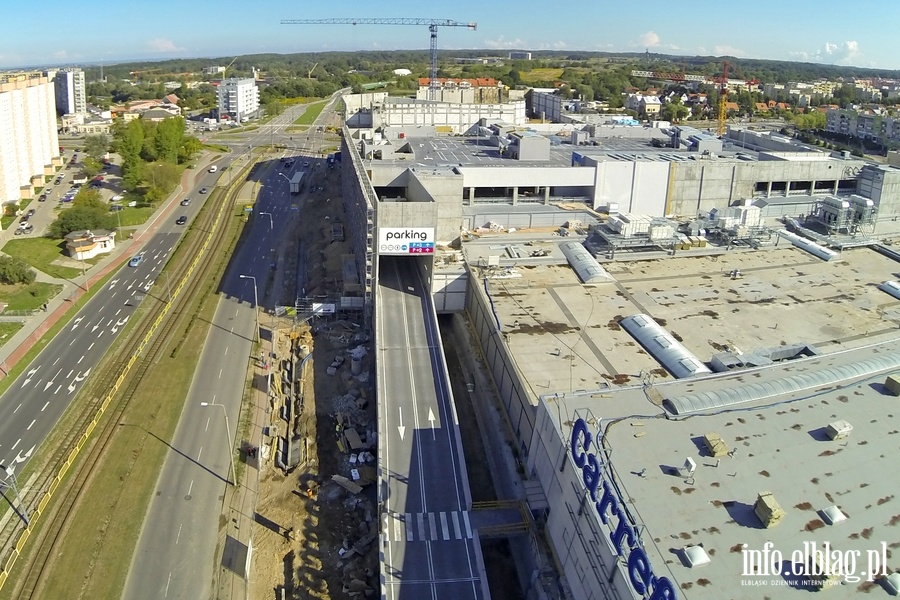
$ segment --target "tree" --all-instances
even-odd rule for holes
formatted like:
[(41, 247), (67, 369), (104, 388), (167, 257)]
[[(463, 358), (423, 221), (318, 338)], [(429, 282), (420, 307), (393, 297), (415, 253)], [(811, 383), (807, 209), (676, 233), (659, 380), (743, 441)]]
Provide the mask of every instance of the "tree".
[(0, 256), (0, 283), (11, 285), (20, 284), (29, 284), (34, 282), (36, 278), (36, 273), (29, 265), (19, 258), (7, 256)]
[(690, 114), (690, 110), (682, 104), (682, 99), (678, 96), (674, 96), (671, 101), (665, 104), (660, 111), (660, 118), (663, 120), (670, 121), (674, 123), (680, 122)]
[(139, 120), (133, 120), (115, 131), (115, 147), (117, 151), (122, 157), (125, 163), (133, 161), (139, 160), (144, 141), (144, 129)]
[(87, 155), (99, 162), (109, 150), (109, 138), (103, 133), (95, 135), (90, 135), (86, 136), (83, 143), (84, 151)]
[(63, 211), (55, 221), (49, 227), (50, 234), (56, 238), (62, 238), (74, 231), (105, 229), (111, 230), (115, 229), (117, 220), (108, 210), (108, 206), (102, 199), (98, 191), (87, 188), (82, 188), (73, 200), (73, 207)]
[(155, 129), (153, 138), (156, 154), (160, 160), (174, 164), (178, 161), (179, 150), (181, 146), (185, 127), (183, 117), (174, 117), (172, 118), (167, 118), (157, 124)]
[(82, 173), (88, 178), (93, 178), (101, 172), (102, 168), (102, 164), (95, 158), (88, 156), (82, 161)]
[(587, 102), (593, 101), (595, 96), (593, 88), (589, 85), (585, 84), (580, 84), (576, 86), (576, 88), (579, 97), (582, 101)]
[(183, 141), (179, 153), (178, 160), (179, 164), (184, 164), (189, 162), (198, 154), (202, 151), (202, 143), (196, 137), (190, 136), (186, 136)]

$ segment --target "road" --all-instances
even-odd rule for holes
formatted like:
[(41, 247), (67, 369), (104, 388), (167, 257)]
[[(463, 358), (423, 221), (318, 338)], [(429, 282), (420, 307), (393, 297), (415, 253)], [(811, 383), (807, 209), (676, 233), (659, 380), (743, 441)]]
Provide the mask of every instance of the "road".
[[(139, 266), (133, 268), (126, 265), (97, 293), (62, 331), (54, 337), (29, 367), (28, 371), (0, 397), (0, 463), (18, 472), (47, 436), (109, 348), (116, 336), (126, 324), (139, 303), (150, 300), (166, 301), (166, 289), (164, 285), (147, 286), (154, 282), (185, 228), (176, 226), (172, 218), (147, 242), (142, 251), (145, 258)], [(201, 202), (184, 209), (184, 214), (192, 217), (199, 210)]]
[(381, 257), (377, 303), (379, 312), (377, 321), (380, 430), (379, 456), (382, 464), (383, 542), (383, 596), (388, 599), (410, 598), (440, 600), (478, 599), (486, 597), (479, 571), (480, 560), (474, 542), (468, 510), (470, 503), (458, 436), (458, 425), (446, 378), (434, 374), (443, 374), (436, 321), (431, 317), (430, 297), (418, 275), (412, 257)]
[[(296, 213), (291, 206), (299, 197), (290, 195), (288, 183), (278, 173), (290, 176), (279, 162), (260, 168), (261, 186), (252, 219), (223, 279), (220, 299), (186, 403), (157, 484), (157, 491), (150, 503), (130, 569), (123, 598), (180, 598), (193, 600), (212, 597), (218, 566), (215, 561), (225, 487), (231, 479), (229, 454), (238, 423), (249, 361), (252, 357), (256, 314), (254, 306), (255, 294), (262, 302), (273, 253)], [(267, 144), (302, 113), (303, 107), (292, 107), (265, 126), (233, 144), (235, 148)], [(292, 169), (313, 169), (314, 165), (303, 167), (304, 158), (297, 158)], [(231, 430), (226, 432), (226, 419)]]

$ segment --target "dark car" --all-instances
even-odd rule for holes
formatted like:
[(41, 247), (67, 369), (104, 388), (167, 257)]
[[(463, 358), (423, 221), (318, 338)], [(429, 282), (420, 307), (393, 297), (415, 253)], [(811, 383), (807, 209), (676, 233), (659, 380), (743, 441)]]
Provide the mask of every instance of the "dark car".
[(45, 202), (47, 198), (47, 193), (40, 195), (38, 199), (39, 202)]
[(176, 225), (183, 225), (185, 224), (187, 220), (186, 216), (182, 215), (176, 221)]
[(26, 217), (29, 218), (33, 216), (36, 212), (36, 211), (33, 207), (26, 212)]
[(205, 188), (201, 188), (199, 191), (200, 194), (206, 194), (208, 190), (204, 187)]

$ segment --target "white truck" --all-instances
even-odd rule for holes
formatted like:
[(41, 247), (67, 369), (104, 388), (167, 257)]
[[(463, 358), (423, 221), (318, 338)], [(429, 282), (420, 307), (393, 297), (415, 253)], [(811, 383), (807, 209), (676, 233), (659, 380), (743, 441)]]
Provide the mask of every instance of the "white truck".
[(299, 194), (302, 188), (304, 175), (304, 172), (298, 170), (293, 176), (290, 181), (290, 194)]

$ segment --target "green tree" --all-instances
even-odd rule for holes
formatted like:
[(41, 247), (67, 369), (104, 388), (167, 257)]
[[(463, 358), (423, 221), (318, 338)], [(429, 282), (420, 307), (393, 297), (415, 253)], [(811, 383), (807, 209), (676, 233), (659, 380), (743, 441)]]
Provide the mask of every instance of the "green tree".
[(82, 173), (88, 178), (93, 178), (101, 172), (102, 168), (102, 164), (95, 158), (88, 156), (82, 161)]
[(157, 124), (155, 129), (153, 138), (156, 154), (159, 159), (173, 164), (177, 164), (179, 151), (181, 146), (185, 128), (183, 117), (174, 117), (172, 118), (167, 118)]
[(109, 138), (103, 133), (95, 135), (89, 135), (85, 137), (83, 144), (84, 152), (97, 161), (100, 161), (109, 149)]
[(74, 231), (105, 229), (112, 230), (116, 225), (116, 218), (108, 211), (108, 206), (102, 199), (97, 191), (85, 187), (80, 190), (73, 200), (73, 206), (61, 212), (58, 218), (50, 225), (49, 230), (52, 237), (61, 238)]
[(196, 137), (190, 136), (186, 136), (183, 141), (179, 152), (178, 161), (181, 165), (189, 162), (198, 154), (202, 151), (202, 143)]
[(20, 258), (7, 256), (0, 256), (0, 283), (11, 285), (20, 284), (29, 284), (34, 282), (36, 277), (35, 271), (26, 263)]
[(122, 157), (125, 163), (138, 160), (144, 143), (144, 129), (139, 120), (134, 120), (121, 127), (116, 129), (114, 146), (116, 150)]
[(576, 88), (579, 97), (582, 101), (589, 102), (594, 100), (595, 94), (593, 89), (590, 85), (584, 84), (580, 84), (576, 86)]
[(690, 110), (682, 104), (681, 96), (673, 96), (671, 101), (663, 105), (660, 111), (660, 118), (663, 120), (670, 121), (674, 123), (680, 122), (690, 114)]

